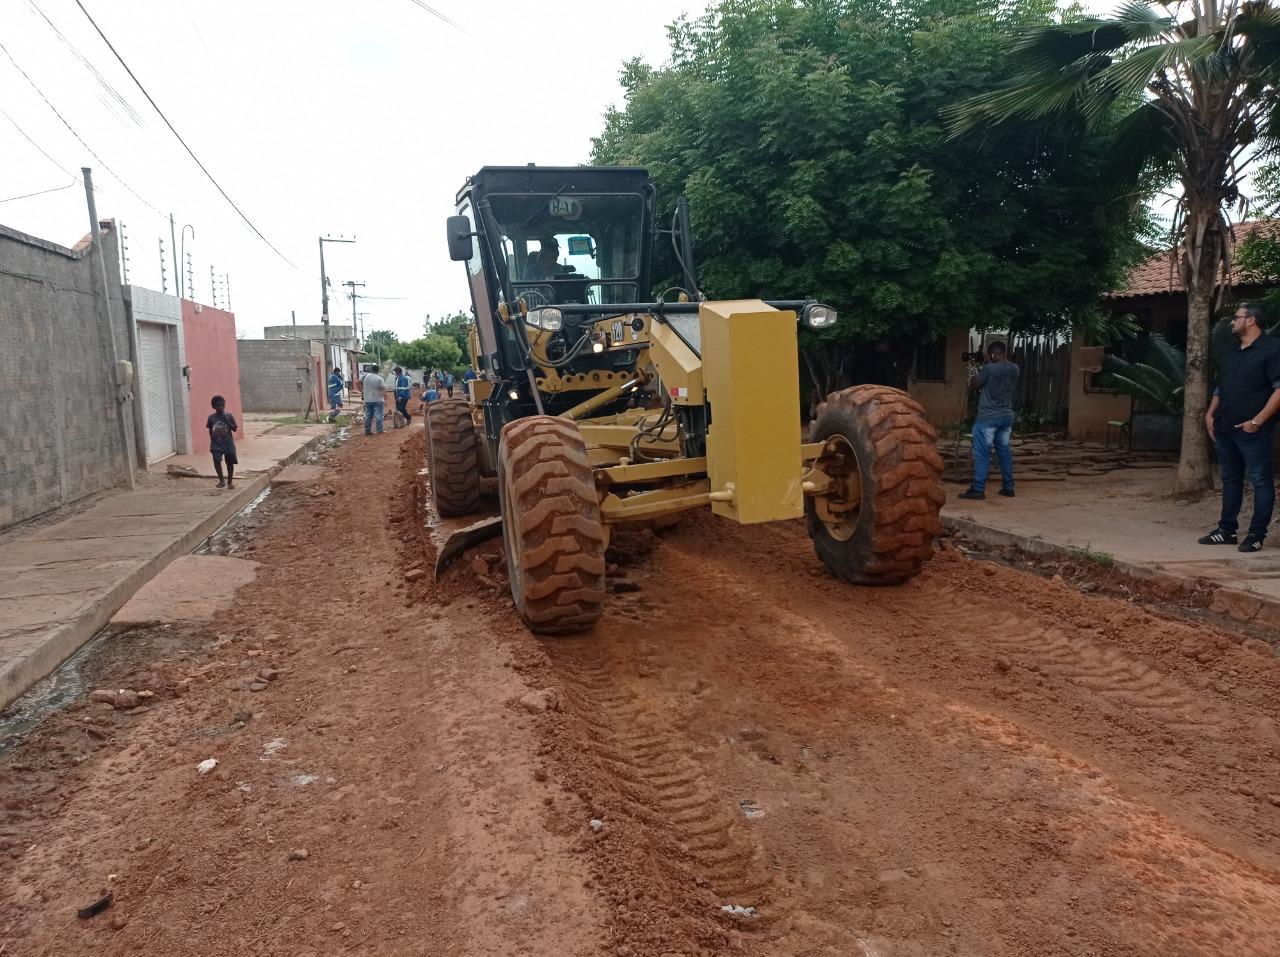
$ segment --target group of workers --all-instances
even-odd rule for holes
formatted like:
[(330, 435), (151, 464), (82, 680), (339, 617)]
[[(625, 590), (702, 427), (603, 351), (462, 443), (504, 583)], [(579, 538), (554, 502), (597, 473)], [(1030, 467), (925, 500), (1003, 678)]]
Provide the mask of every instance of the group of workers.
[[(401, 366), (395, 366), (392, 371), (395, 406), (407, 424), (413, 418), (409, 407), (415, 389), (420, 389), (415, 411), (424, 411), (428, 403), (439, 400), (443, 394), (452, 398), (457, 381), (452, 372), (440, 370), (424, 373), (421, 384), (415, 383)], [(360, 374), (359, 385), (363, 406), (365, 435), (384, 432), (385, 395), (388, 388), (387, 380), (381, 375), (376, 364), (367, 364)], [(330, 421), (334, 421), (343, 408), (343, 391), (348, 386), (339, 367), (334, 365), (328, 378), (327, 391), (330, 408)], [(475, 371), (469, 367), (460, 378), (464, 384), (477, 378)]]

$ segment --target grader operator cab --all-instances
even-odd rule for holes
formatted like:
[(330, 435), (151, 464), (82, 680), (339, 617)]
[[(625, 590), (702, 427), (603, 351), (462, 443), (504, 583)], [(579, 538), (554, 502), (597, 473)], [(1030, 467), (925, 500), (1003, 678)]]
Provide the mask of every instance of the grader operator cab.
[[(803, 437), (799, 399), (797, 323), (821, 328), (837, 321), (834, 310), (816, 301), (705, 301), (696, 287), (687, 206), (680, 200), (670, 230), (657, 227), (654, 186), (642, 168), (484, 167), (464, 184), (447, 225), (450, 257), (466, 265), (476, 321), (470, 341), (477, 374), (465, 399), (441, 399), (427, 409), (428, 469), (434, 506), (441, 516), (463, 516), (479, 509), (482, 475), (496, 476), (511, 591), (517, 611), (532, 631), (555, 634), (585, 630), (599, 620), (605, 605), (605, 554), (610, 526), (702, 507), (743, 524), (805, 517), (817, 554), (833, 575), (867, 586), (897, 583), (917, 574), (932, 554), (943, 496), (935, 434), (920, 406), (900, 390), (860, 385), (828, 396)], [(671, 242), (684, 283), (649, 302), (654, 252), (658, 241)]]

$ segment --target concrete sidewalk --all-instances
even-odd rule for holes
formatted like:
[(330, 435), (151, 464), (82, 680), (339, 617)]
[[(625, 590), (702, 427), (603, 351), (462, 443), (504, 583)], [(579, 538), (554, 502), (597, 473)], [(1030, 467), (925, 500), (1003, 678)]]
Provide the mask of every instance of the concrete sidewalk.
[[(964, 486), (952, 486), (942, 517), (951, 530), (994, 545), (1015, 545), (1036, 555), (1088, 551), (1111, 557), (1120, 569), (1140, 577), (1170, 578), (1189, 584), (1198, 580), (1218, 586), (1213, 610), (1261, 625), (1280, 628), (1280, 535), (1275, 528), (1265, 550), (1246, 556), (1231, 546), (1200, 546), (1196, 540), (1216, 526), (1221, 500), (1216, 494), (1197, 502), (1181, 504), (1170, 496), (1175, 466), (1146, 464), (1140, 468), (1124, 468), (1096, 476), (1064, 476), (1061, 481), (1028, 481), (1018, 485), (1016, 499), (1002, 498), (991, 491), (985, 501), (961, 501), (955, 497)], [(1240, 520), (1246, 527), (1253, 504), (1248, 492)]]
[[(267, 487), (274, 470), (305, 457), (309, 450), (333, 430), (328, 427), (291, 427), (269, 438), (248, 436), (240, 445), (242, 463), (253, 463), (239, 474), (234, 490), (218, 489), (206, 479), (173, 477), (163, 474), (174, 459), (164, 460), (139, 477), (135, 490), (108, 493), (87, 508), (11, 530), (0, 536), (0, 709), (6, 706), (56, 667), (103, 627), (134, 593), (174, 559), (191, 551)], [(201, 456), (211, 473), (211, 457)]]

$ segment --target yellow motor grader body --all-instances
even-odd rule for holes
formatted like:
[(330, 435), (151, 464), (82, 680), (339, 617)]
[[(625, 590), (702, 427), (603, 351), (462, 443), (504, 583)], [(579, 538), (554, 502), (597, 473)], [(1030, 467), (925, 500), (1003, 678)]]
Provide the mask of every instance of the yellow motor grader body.
[[(443, 516), (469, 515), (479, 507), (481, 474), (496, 474), (502, 515), (462, 531), (461, 544), (501, 530), (516, 609), (531, 629), (548, 634), (590, 629), (604, 611), (608, 526), (702, 507), (744, 525), (804, 517), (819, 558), (836, 576), (859, 584), (892, 584), (916, 574), (932, 554), (942, 501), (935, 434), (917, 404), (897, 389), (861, 385), (829, 396), (804, 434), (799, 399), (798, 326), (835, 323), (835, 311), (811, 300), (703, 300), (696, 289), (683, 202), (670, 231), (686, 284), (676, 301), (636, 302), (647, 281), (654, 236), (652, 188), (643, 170), (515, 167), (482, 169), (459, 194), (459, 214), (449, 221), (450, 256), (466, 263), (476, 316), (471, 357), (480, 378), (468, 383), (467, 398), (434, 402), (427, 412), (428, 466), (435, 509)], [(452, 543), (441, 551), (439, 567), (454, 553)]]

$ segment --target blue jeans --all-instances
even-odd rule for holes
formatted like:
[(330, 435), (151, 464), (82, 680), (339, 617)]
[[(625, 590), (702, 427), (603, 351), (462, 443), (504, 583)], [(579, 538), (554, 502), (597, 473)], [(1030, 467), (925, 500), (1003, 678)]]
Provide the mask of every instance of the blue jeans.
[(366, 435), (371, 434), (371, 426), (376, 422), (376, 432), (381, 434), (384, 430), (384, 402), (366, 402), (364, 406), (365, 410), (364, 423), (364, 430)]
[(1248, 534), (1265, 537), (1272, 518), (1275, 501), (1275, 485), (1272, 466), (1272, 450), (1276, 426), (1270, 422), (1253, 434), (1229, 427), (1215, 427), (1215, 440), (1220, 469), (1223, 495), (1222, 510), (1219, 526), (1225, 531), (1233, 533), (1237, 531), (1239, 514), (1243, 499), (1243, 480), (1247, 474), (1254, 491), (1254, 510)]
[(975, 421), (972, 432), (973, 470), (972, 489), (981, 492), (985, 490), (993, 445), (999, 462), (1002, 478), (1002, 487), (1010, 490), (1014, 489), (1013, 466), (1010, 441), (1014, 417), (1011, 412), (987, 417), (980, 417)]

